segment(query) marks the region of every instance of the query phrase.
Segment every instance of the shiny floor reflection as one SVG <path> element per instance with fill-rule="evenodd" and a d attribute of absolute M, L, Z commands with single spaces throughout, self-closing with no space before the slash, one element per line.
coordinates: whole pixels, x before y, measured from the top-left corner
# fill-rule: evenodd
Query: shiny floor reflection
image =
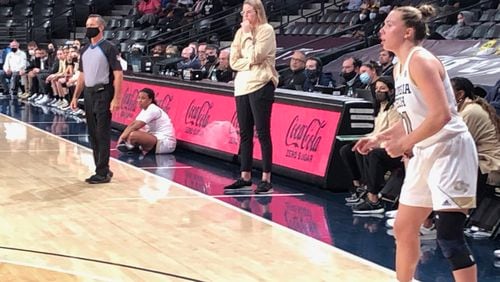
<path fill-rule="evenodd" d="M 238 174 L 238 166 L 180 149 L 173 155 L 164 155 L 140 157 L 136 155 L 124 155 L 115 150 L 111 152 L 113 157 L 156 174 L 202 193 L 207 194 L 252 213 L 359 256 L 386 267 L 394 269 L 394 238 L 387 234 L 384 217 L 363 217 L 353 216 L 351 210 L 344 202 L 345 194 L 334 194 L 274 175 L 275 191 L 273 196 L 248 195 L 224 196 L 222 187 L 232 181 Z M 85 124 L 82 119 L 54 114 L 49 108 L 38 107 L 11 99 L 0 99 L 0 112 L 32 125 L 36 127 L 84 146 L 89 146 Z M 417 278 L 422 281 L 452 281 L 449 268 L 434 240 L 422 241 L 422 254 L 418 269 Z M 500 281 L 500 269 L 494 266 L 493 250 L 500 248 L 500 242 L 487 239 L 479 240 L 468 240 L 478 263 L 479 281 Z M 166 190 L 150 190 L 146 185 L 141 191 L 142 196 L 152 201 L 157 201 L 166 195 Z M 15 136 L 20 133 L 13 131 Z"/>

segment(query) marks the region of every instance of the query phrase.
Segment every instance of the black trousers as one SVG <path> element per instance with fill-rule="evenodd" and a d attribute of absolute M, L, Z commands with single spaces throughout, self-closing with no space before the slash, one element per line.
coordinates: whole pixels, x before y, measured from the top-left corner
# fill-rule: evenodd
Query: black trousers
<path fill-rule="evenodd" d="M 272 144 L 270 132 L 272 107 L 274 100 L 274 84 L 270 81 L 264 86 L 256 91 L 249 94 L 236 97 L 236 108 L 238 121 L 240 128 L 240 145 L 239 150 L 241 161 L 240 171 L 252 171 L 254 124 L 256 129 L 257 135 L 261 146 L 262 158 L 262 170 L 267 173 L 271 172 L 272 164 Z"/>
<path fill-rule="evenodd" d="M 344 145 L 340 148 L 339 153 L 345 165 L 348 175 L 351 184 L 353 180 L 356 180 L 363 184 L 367 183 L 367 161 L 365 157 L 357 152 L 352 151 L 353 145 L 354 147 L 355 141 Z M 356 192 L 353 188 L 351 192 Z"/>
<path fill-rule="evenodd" d="M 368 164 L 367 169 L 367 177 L 366 182 L 368 191 L 373 194 L 378 194 L 383 188 L 385 184 L 385 180 L 384 177 L 387 171 L 392 171 L 400 168 L 404 168 L 404 165 L 400 157 L 393 158 L 388 155 L 385 149 L 378 148 L 373 150 L 365 156 Z"/>
<path fill-rule="evenodd" d="M 95 91 L 94 89 L 86 87 L 84 91 L 84 100 L 86 117 L 90 144 L 93 151 L 94 162 L 96 166 L 95 173 L 102 176 L 106 176 L 109 172 L 110 145 L 111 133 L 111 117 L 110 104 L 114 94 L 114 89 L 112 84 L 106 85 L 102 91 Z"/>

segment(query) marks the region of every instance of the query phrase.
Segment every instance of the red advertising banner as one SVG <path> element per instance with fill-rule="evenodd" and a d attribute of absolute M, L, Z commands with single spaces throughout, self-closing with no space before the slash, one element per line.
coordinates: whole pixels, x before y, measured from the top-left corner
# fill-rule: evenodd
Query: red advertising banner
<path fill-rule="evenodd" d="M 127 125 L 133 121 L 140 111 L 137 102 L 138 91 L 143 88 L 148 87 L 155 91 L 157 104 L 164 109 L 172 120 L 178 140 L 195 144 L 231 154 L 237 154 L 239 143 L 239 128 L 236 117 L 235 102 L 233 97 L 171 87 L 154 85 L 124 80 L 122 87 L 123 92 L 120 110 L 113 114 L 113 121 L 120 124 Z M 273 106 L 271 129 L 273 144 L 273 163 L 282 166 L 324 177 L 328 163 L 341 113 L 336 112 L 293 105 L 282 104 L 277 102 Z M 254 158 L 261 159 L 261 152 L 256 135 L 254 141 Z"/>

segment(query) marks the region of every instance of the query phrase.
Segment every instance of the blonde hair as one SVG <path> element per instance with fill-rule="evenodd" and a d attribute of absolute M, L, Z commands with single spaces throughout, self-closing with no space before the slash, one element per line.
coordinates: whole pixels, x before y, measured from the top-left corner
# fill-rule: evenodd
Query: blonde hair
<path fill-rule="evenodd" d="M 255 11 L 257 15 L 257 21 L 259 25 L 268 23 L 266 14 L 265 9 L 261 0 L 244 0 L 243 5 L 247 4 L 248 5 L 252 7 Z"/>
<path fill-rule="evenodd" d="M 393 9 L 401 13 L 401 18 L 404 23 L 406 27 L 413 28 L 415 31 L 414 40 L 418 42 L 423 40 L 428 35 L 429 31 L 427 24 L 428 19 L 435 15 L 436 11 L 434 7 L 430 5 L 424 4 L 417 8 L 410 6 L 404 6 Z"/>

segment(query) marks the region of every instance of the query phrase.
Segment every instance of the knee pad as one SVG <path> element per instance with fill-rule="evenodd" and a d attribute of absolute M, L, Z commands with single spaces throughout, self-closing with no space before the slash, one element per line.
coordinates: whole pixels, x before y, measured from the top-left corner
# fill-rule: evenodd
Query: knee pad
<path fill-rule="evenodd" d="M 437 241 L 445 258 L 448 259 L 453 271 L 473 266 L 475 262 L 471 252 L 466 243 L 463 232 L 463 229 L 466 217 L 462 212 L 442 212 L 438 211 L 436 214 L 436 222 L 435 222 L 437 234 Z"/>

